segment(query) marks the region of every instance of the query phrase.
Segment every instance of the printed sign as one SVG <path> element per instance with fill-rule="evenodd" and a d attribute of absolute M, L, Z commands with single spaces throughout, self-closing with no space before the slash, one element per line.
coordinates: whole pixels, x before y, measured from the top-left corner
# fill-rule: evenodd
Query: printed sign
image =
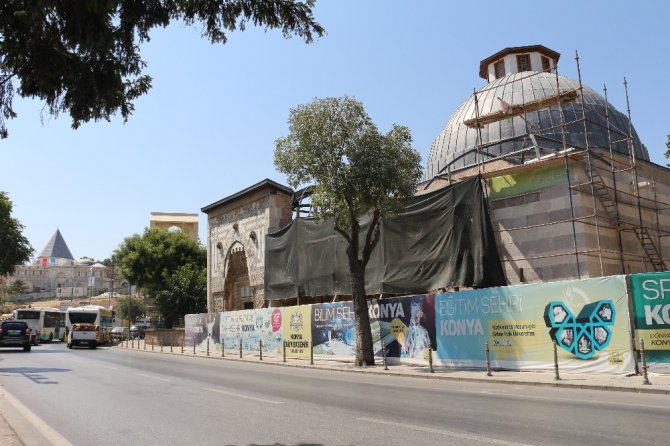
<path fill-rule="evenodd" d="M 557 341 L 560 367 L 573 370 L 621 373 L 630 371 L 634 368 L 630 342 L 630 332 L 624 275 L 602 278 L 515 286 L 439 294 L 435 296 L 437 351 L 438 361 L 445 365 L 485 367 L 485 344 L 489 343 L 492 367 L 517 369 L 551 369 L 553 365 L 553 342 Z"/>
<path fill-rule="evenodd" d="M 630 281 L 633 299 L 634 315 L 634 320 L 637 341 L 644 340 L 647 363 L 651 371 L 666 373 L 670 372 L 670 272 L 631 274 Z"/>
<path fill-rule="evenodd" d="M 238 349 L 241 340 L 243 351 L 259 351 L 262 340 L 263 353 L 274 354 L 280 350 L 282 338 L 281 332 L 282 318 L 280 308 L 265 308 L 256 310 L 245 310 L 221 313 L 221 338 L 226 350 Z"/>
<path fill-rule="evenodd" d="M 312 338 L 314 346 L 314 355 L 325 355 L 330 357 L 343 358 L 355 357 L 356 351 L 356 338 L 355 319 L 352 302 L 339 302 L 333 303 L 316 304 L 312 305 Z"/>
<path fill-rule="evenodd" d="M 312 334 L 311 325 L 312 305 L 304 305 L 302 306 L 286 307 L 282 309 L 282 324 L 283 338 L 286 345 L 286 353 L 287 357 L 310 358 L 312 345 Z"/>
<path fill-rule="evenodd" d="M 386 351 L 387 358 L 397 358 L 411 362 L 426 362 L 429 349 L 436 347 L 435 334 L 434 294 L 370 301 L 368 308 L 371 321 L 375 321 L 379 328 L 380 339 Z M 376 351 L 381 351 L 382 345 L 378 343 Z"/>
<path fill-rule="evenodd" d="M 184 348 L 191 348 L 195 347 L 197 351 L 207 351 L 208 342 L 210 351 L 220 350 L 219 338 L 219 323 L 220 313 L 203 313 L 201 314 L 192 314 L 186 315 L 184 319 L 185 325 L 185 329 Z"/>

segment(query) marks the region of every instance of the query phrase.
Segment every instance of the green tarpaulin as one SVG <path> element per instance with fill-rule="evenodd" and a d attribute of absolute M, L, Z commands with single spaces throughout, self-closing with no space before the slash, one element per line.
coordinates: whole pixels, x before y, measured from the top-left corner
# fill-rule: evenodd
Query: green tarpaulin
<path fill-rule="evenodd" d="M 474 178 L 419 196 L 415 196 L 400 215 L 382 223 L 380 240 L 372 255 L 366 270 L 366 293 L 370 295 L 383 293 L 396 294 L 422 293 L 448 287 L 492 287 L 506 284 L 499 258 L 480 181 Z M 265 265 L 265 298 L 271 300 L 308 296 L 351 295 L 351 287 L 345 239 L 334 230 L 333 222 L 299 218 L 278 232 L 266 236 Z M 362 222 L 361 238 L 366 233 L 368 220 Z"/>

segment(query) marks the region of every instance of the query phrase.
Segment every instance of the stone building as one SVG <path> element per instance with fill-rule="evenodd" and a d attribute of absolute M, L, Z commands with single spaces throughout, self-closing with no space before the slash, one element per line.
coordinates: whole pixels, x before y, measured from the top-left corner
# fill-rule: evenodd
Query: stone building
<path fill-rule="evenodd" d="M 108 268 L 104 265 L 86 257 L 75 261 L 60 231 L 57 230 L 45 247 L 31 264 L 17 266 L 14 274 L 7 279 L 9 283 L 20 280 L 27 285 L 29 292 L 37 294 L 71 300 L 98 294 L 108 289 L 111 285 Z"/>
<path fill-rule="evenodd" d="M 265 306 L 264 293 L 264 242 L 266 234 L 280 229 L 291 221 L 292 216 L 291 205 L 293 189 L 267 179 L 200 209 L 207 215 L 208 312 L 237 310 L 247 308 L 259 308 Z"/>
<path fill-rule="evenodd" d="M 176 228 L 189 236 L 194 241 L 198 242 L 198 214 L 190 213 L 177 213 L 155 212 L 151 212 L 150 223 L 150 228 L 157 228 L 165 230 L 172 230 Z"/>
<path fill-rule="evenodd" d="M 508 284 L 543 282 L 630 273 L 667 270 L 670 259 L 670 169 L 652 163 L 627 114 L 620 112 L 608 102 L 606 89 L 601 95 L 581 82 L 558 74 L 559 53 L 540 45 L 504 48 L 480 62 L 479 74 L 487 83 L 463 102 L 452 115 L 431 146 L 424 182 L 418 188 L 417 195 L 472 177 L 478 177 L 485 188 L 490 219 L 494 230 L 498 252 Z M 263 262 L 262 235 L 280 228 L 291 219 L 291 189 L 267 180 L 202 209 L 208 214 L 208 266 L 210 311 L 262 305 Z M 257 236 L 255 240 L 248 237 L 252 230 Z"/>
<path fill-rule="evenodd" d="M 459 106 L 431 147 L 424 189 L 429 189 L 478 174 L 488 188 L 490 215 L 496 234 L 498 247 L 509 283 L 548 281 L 667 269 L 670 228 L 670 170 L 649 161 L 648 153 L 627 116 L 614 108 L 604 97 L 577 80 L 558 75 L 556 67 L 560 54 L 539 45 L 507 48 L 481 61 L 479 74 L 488 83 Z"/>

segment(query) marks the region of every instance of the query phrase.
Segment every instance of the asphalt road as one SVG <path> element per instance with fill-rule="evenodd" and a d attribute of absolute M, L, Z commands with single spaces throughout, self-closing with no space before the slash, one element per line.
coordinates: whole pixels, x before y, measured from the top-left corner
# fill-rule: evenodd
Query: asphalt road
<path fill-rule="evenodd" d="M 470 383 L 337 372 L 197 357 L 152 354 L 147 352 L 108 348 L 68 350 L 64 344 L 54 343 L 33 348 L 32 352 L 0 350 L 0 382 L 6 390 L 66 440 L 75 445 L 267 445 L 303 444 L 346 445 L 414 444 L 495 445 L 664 445 L 670 443 L 670 431 L 667 427 L 670 411 L 669 396 L 481 383 Z"/>

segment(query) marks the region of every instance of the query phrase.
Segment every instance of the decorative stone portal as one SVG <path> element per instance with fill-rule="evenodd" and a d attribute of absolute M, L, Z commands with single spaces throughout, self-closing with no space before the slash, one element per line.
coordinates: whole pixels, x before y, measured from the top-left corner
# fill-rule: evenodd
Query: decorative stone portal
<path fill-rule="evenodd" d="M 250 285 L 249 273 L 247 263 L 247 258 L 243 247 L 239 242 L 235 242 L 229 251 L 226 260 L 226 272 L 224 284 L 223 305 L 223 311 L 231 311 L 243 309 L 254 309 L 254 304 L 253 298 L 254 296 L 253 289 Z"/>
<path fill-rule="evenodd" d="M 266 304 L 264 297 L 264 274 L 265 234 L 279 230 L 290 222 L 292 217 L 292 189 L 268 179 L 266 179 L 201 209 L 207 216 L 208 296 L 207 305 L 208 311 L 229 311 L 247 308 L 263 308 Z"/>

